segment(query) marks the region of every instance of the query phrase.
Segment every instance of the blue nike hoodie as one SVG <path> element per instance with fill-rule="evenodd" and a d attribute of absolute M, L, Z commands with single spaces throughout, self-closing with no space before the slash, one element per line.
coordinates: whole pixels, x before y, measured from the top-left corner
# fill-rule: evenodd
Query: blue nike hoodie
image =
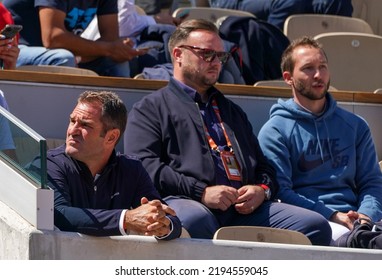
<path fill-rule="evenodd" d="M 328 92 L 326 96 L 327 101 L 324 113 L 318 116 L 303 109 L 291 99 L 284 101 L 280 99 L 270 110 L 270 118 L 260 130 L 258 138 L 264 153 L 277 170 L 277 176 L 280 187 L 277 197 L 283 202 L 303 207 L 318 212 L 328 219 L 335 211 L 346 212 L 352 209 L 368 216 L 374 221 L 380 220 L 382 216 L 382 176 L 368 124 L 360 117 L 337 106 L 336 102 Z"/>

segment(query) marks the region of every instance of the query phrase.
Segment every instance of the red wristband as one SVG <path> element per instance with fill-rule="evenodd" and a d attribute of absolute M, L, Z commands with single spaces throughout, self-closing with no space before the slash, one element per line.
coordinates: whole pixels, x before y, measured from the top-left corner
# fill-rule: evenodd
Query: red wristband
<path fill-rule="evenodd" d="M 271 189 L 267 186 L 268 185 L 263 184 L 256 184 L 259 186 L 265 190 Z"/>

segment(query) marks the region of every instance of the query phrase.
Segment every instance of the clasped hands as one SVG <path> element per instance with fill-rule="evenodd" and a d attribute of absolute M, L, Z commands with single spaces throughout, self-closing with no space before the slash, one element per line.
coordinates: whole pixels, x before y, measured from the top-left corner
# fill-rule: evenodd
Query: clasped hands
<path fill-rule="evenodd" d="M 356 211 L 351 210 L 346 213 L 341 212 L 337 212 L 332 215 L 330 219 L 330 221 L 340 224 L 346 227 L 351 230 L 353 229 L 354 222 L 358 219 L 362 218 L 370 221 L 370 218 L 367 216 L 361 213 L 356 212 Z"/>
<path fill-rule="evenodd" d="M 141 200 L 141 205 L 134 209 L 126 211 L 124 221 L 126 231 L 127 230 L 136 232 L 139 234 L 143 234 L 147 236 L 164 236 L 170 233 L 171 229 L 171 223 L 170 219 L 165 216 L 168 214 L 174 216 L 176 215 L 175 211 L 167 205 L 163 204 L 159 200 L 155 200 L 149 201 L 145 196 Z"/>
<path fill-rule="evenodd" d="M 202 198 L 202 203 L 208 207 L 212 209 L 219 209 L 223 211 L 227 210 L 233 204 L 238 213 L 243 214 L 250 214 L 262 204 L 265 198 L 264 190 L 260 186 L 252 185 L 245 185 L 238 189 L 229 186 L 221 185 L 214 186 L 210 186 L 205 188 Z"/>

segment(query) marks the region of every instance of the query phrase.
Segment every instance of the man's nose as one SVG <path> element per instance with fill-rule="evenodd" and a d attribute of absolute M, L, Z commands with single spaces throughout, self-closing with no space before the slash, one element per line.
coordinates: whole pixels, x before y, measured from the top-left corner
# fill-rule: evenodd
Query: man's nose
<path fill-rule="evenodd" d="M 68 131 L 70 134 L 74 134 L 77 130 L 78 132 L 79 127 L 79 123 L 77 122 L 73 122 L 75 123 L 71 123 L 69 126 Z"/>

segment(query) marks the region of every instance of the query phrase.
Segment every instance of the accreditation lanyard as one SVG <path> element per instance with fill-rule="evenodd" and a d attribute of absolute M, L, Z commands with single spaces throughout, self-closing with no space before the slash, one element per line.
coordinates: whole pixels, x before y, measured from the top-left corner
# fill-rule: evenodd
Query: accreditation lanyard
<path fill-rule="evenodd" d="M 229 180 L 241 181 L 241 177 L 240 166 L 237 160 L 233 150 L 232 145 L 229 139 L 224 126 L 220 115 L 220 111 L 218 107 L 215 99 L 212 99 L 211 104 L 217 118 L 221 127 L 226 140 L 229 151 L 220 151 L 217 145 L 213 139 L 208 131 L 207 127 L 204 125 L 205 134 L 211 149 L 219 154 L 221 158 L 225 171 Z"/>

